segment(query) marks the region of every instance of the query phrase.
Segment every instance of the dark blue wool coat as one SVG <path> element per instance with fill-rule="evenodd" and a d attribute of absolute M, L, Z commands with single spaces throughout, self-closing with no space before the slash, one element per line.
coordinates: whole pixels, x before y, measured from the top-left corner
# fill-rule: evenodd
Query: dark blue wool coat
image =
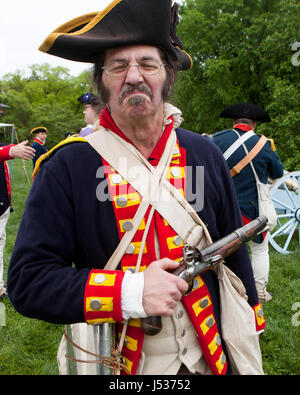
<path fill-rule="evenodd" d="M 243 215 L 250 219 L 255 219 L 258 215 L 258 197 L 255 177 L 250 164 L 248 164 L 241 172 L 233 178 L 234 185 L 236 190 L 240 208 Z M 276 152 L 272 151 L 270 141 L 268 141 L 261 151 L 252 161 L 256 172 L 261 182 L 266 184 L 269 177 L 273 179 L 282 177 L 283 173 L 283 166 Z M 212 140 L 221 150 L 223 154 L 238 138 L 236 134 L 233 130 L 224 130 L 214 135 Z M 241 146 L 231 156 L 227 161 L 229 169 L 231 169 L 241 161 L 246 155 L 244 148 Z M 254 135 L 245 144 L 249 152 L 252 150 L 259 140 L 262 135 Z M 236 129 L 242 137 L 246 132 L 240 129 Z"/>
<path fill-rule="evenodd" d="M 26 316 L 60 324 L 84 322 L 83 303 L 85 287 L 91 268 L 102 269 L 118 245 L 119 239 L 113 207 L 110 201 L 101 202 L 97 200 L 96 189 L 100 182 L 106 182 L 105 178 L 99 178 L 99 169 L 102 165 L 101 157 L 87 142 L 73 142 L 61 148 L 43 164 L 35 180 L 28 198 L 8 271 L 8 294 L 17 311 Z M 217 240 L 243 225 L 232 180 L 226 163 L 219 149 L 205 137 L 177 128 L 177 134 L 180 146 L 186 148 L 187 158 L 187 166 L 192 166 L 195 173 L 196 166 L 204 166 L 204 203 L 199 215 L 207 226 L 213 240 Z M 247 248 L 244 246 L 225 260 L 230 269 L 238 275 L 245 285 L 251 307 L 256 305 L 258 300 Z M 218 280 L 212 271 L 208 271 L 202 276 L 211 294 L 218 326 L 221 334 L 220 321 Z M 187 182 L 195 189 L 196 183 L 195 177 L 188 176 Z"/>
<path fill-rule="evenodd" d="M 33 142 L 32 147 L 33 148 L 35 149 L 35 155 L 32 161 L 33 161 L 33 168 L 35 168 L 36 162 L 39 158 L 41 156 L 48 152 L 46 145 L 42 145 L 37 142 Z"/>

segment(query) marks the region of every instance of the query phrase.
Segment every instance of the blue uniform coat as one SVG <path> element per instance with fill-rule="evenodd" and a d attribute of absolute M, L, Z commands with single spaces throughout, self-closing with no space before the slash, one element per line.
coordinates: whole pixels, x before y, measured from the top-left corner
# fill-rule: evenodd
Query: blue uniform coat
<path fill-rule="evenodd" d="M 45 144 L 42 144 L 38 142 L 34 141 L 31 147 L 35 149 L 35 155 L 33 159 L 32 158 L 33 164 L 33 168 L 35 168 L 36 163 L 40 156 L 41 156 L 48 152 L 48 150 Z"/>
<path fill-rule="evenodd" d="M 96 189 L 100 182 L 106 182 L 105 178 L 95 178 L 102 163 L 101 158 L 88 143 L 77 142 L 65 146 L 56 152 L 49 160 L 44 163 L 35 180 L 27 202 L 10 263 L 8 274 L 8 294 L 17 311 L 26 316 L 58 324 L 84 323 L 83 302 L 85 287 L 91 268 L 102 269 L 120 242 L 112 204 L 109 200 L 104 202 L 99 202 L 96 197 Z M 207 139 L 196 134 L 177 128 L 179 144 L 187 150 L 187 166 L 204 166 L 205 172 L 203 210 L 198 213 L 207 226 L 213 240 L 217 240 L 243 225 L 234 188 L 226 163 L 218 148 Z M 257 305 L 258 301 L 251 265 L 246 245 L 227 258 L 227 264 L 241 279 L 245 285 L 251 306 Z M 216 317 L 219 322 L 219 298 L 218 283 L 213 271 L 204 274 L 204 279 L 213 299 Z"/>
<path fill-rule="evenodd" d="M 233 178 L 234 185 L 236 190 L 239 204 L 242 214 L 249 219 L 254 219 L 259 215 L 258 210 L 258 197 L 255 177 L 250 164 L 248 164 L 241 172 Z M 267 143 L 252 162 L 260 181 L 266 184 L 269 176 L 272 179 L 280 178 L 283 174 L 283 166 L 276 152 L 272 151 L 270 140 Z M 212 140 L 221 150 L 223 154 L 238 138 L 236 134 L 233 130 L 224 130 L 214 135 Z M 227 161 L 229 169 L 231 169 L 241 161 L 246 155 L 244 148 L 241 146 L 235 151 Z M 249 152 L 252 150 L 262 136 L 256 135 L 248 139 L 245 144 Z M 240 136 L 243 136 L 246 132 L 238 128 L 236 128 Z"/>

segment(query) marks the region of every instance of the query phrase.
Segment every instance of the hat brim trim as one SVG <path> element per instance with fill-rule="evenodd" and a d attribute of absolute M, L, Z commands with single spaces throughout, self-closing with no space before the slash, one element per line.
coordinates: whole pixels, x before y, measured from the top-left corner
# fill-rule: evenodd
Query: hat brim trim
<path fill-rule="evenodd" d="M 183 53 L 188 57 L 190 61 L 190 65 L 189 70 L 193 68 L 193 60 L 189 53 L 188 53 L 184 50 L 177 46 L 176 45 L 176 49 Z"/>
<path fill-rule="evenodd" d="M 89 31 L 96 26 L 98 22 L 104 18 L 109 12 L 123 0 L 115 0 L 107 6 L 103 11 L 95 12 L 83 15 L 65 23 L 52 32 L 44 41 L 39 48 L 40 51 L 47 53 L 51 49 L 55 42 L 59 37 L 63 35 L 72 36 L 77 36 L 85 33 Z M 86 24 L 83 28 L 77 31 L 73 32 L 71 31 L 84 24 Z"/>
<path fill-rule="evenodd" d="M 43 127 L 37 127 L 33 129 L 29 132 L 32 134 L 33 134 L 38 130 L 44 130 L 44 132 L 48 133 L 48 132 L 47 128 Z"/>

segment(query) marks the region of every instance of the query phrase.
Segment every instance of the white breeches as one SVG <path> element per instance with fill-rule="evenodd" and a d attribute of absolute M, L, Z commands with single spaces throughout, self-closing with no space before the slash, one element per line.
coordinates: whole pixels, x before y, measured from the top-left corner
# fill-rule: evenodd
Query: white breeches
<path fill-rule="evenodd" d="M 249 242 L 249 246 L 251 251 L 252 259 L 251 258 L 252 264 L 256 286 L 260 287 L 265 288 L 268 282 L 269 272 L 269 252 L 268 241 L 267 236 L 263 242 L 263 243 L 259 244 L 252 241 Z"/>
<path fill-rule="evenodd" d="M 6 242 L 6 226 L 9 218 L 10 212 L 10 208 L 8 208 L 5 213 L 1 216 L 0 217 L 0 290 L 4 285 L 4 277 L 3 279 L 4 271 L 4 258 L 3 260 L 5 246 Z"/>

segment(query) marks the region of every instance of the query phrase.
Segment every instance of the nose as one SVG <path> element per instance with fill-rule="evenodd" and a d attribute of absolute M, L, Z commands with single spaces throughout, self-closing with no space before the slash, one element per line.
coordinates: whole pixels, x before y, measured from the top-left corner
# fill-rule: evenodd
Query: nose
<path fill-rule="evenodd" d="M 126 81 L 124 82 L 131 84 L 138 84 L 144 81 L 143 75 L 140 72 L 137 64 L 131 64 L 133 65 L 129 65 L 126 76 Z"/>

